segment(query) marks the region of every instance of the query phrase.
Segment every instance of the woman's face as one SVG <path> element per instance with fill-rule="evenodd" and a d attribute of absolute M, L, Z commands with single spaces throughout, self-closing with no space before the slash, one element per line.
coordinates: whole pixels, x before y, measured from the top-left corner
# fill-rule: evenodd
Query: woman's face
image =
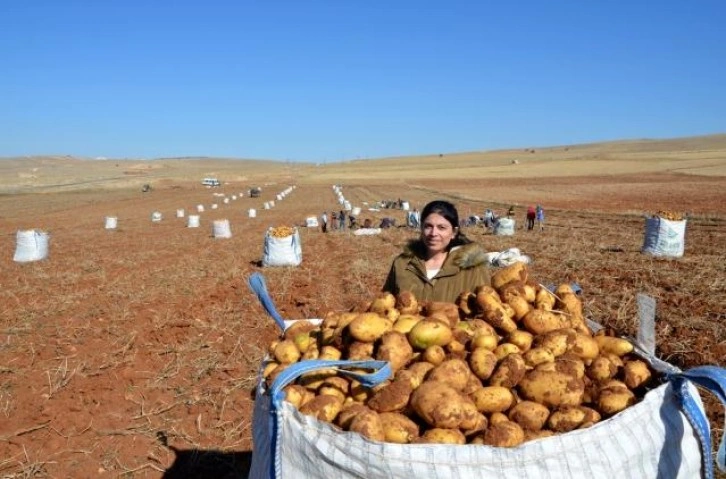
<path fill-rule="evenodd" d="M 422 239 L 429 253 L 433 254 L 445 251 L 457 232 L 457 228 L 454 228 L 450 222 L 438 213 L 432 213 L 424 219 L 422 223 Z"/>

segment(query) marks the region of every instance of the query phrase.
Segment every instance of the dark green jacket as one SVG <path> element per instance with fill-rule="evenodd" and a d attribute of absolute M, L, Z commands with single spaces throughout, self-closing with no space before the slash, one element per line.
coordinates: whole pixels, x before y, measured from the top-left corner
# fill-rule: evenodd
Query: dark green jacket
<path fill-rule="evenodd" d="M 484 284 L 489 285 L 491 280 L 485 251 L 476 242 L 452 248 L 441 269 L 435 277 L 430 280 L 427 277 L 423 258 L 425 249 L 423 244 L 419 239 L 409 243 L 403 252 L 394 260 L 383 289 L 396 295 L 402 291 L 411 291 L 419 301 L 435 301 L 454 302 L 460 293 L 467 291 L 473 291 L 475 287 Z"/>

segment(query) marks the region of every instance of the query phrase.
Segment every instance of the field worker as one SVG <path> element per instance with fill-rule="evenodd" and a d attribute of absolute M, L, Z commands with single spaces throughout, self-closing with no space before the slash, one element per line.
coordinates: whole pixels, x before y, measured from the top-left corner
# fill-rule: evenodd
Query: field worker
<path fill-rule="evenodd" d="M 533 230 L 534 228 L 535 221 L 536 217 L 536 211 L 534 206 L 530 205 L 527 210 L 526 217 L 526 224 L 527 230 Z"/>
<path fill-rule="evenodd" d="M 538 204 L 536 208 L 536 217 L 537 223 L 541 231 L 545 230 L 544 229 L 544 222 L 545 218 L 544 214 L 544 210 L 541 205 Z"/>
<path fill-rule="evenodd" d="M 394 259 L 384 286 L 383 290 L 396 295 L 403 291 L 411 291 L 419 301 L 435 301 L 454 302 L 461 292 L 474 290 L 477 286 L 490 283 L 490 275 L 485 251 L 481 247 L 464 236 L 458 228 L 459 222 L 458 212 L 453 204 L 442 200 L 436 200 L 427 204 L 421 213 L 420 237 L 409 242 L 403 252 Z"/>
<path fill-rule="evenodd" d="M 338 218 L 336 213 L 332 211 L 331 212 L 330 216 L 331 220 L 331 231 L 334 231 L 338 229 Z"/>
<path fill-rule="evenodd" d="M 321 224 L 322 232 L 326 234 L 327 230 L 328 217 L 326 212 L 323 212 L 321 216 Z"/>
<path fill-rule="evenodd" d="M 345 210 L 340 210 L 338 217 L 339 229 L 341 230 L 345 230 L 346 220 L 346 215 L 344 211 Z"/>

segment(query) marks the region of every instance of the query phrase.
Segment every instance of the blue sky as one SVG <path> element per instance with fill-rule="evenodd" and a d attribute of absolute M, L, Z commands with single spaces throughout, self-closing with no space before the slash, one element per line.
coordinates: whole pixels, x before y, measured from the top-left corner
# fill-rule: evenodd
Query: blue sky
<path fill-rule="evenodd" d="M 663 138 L 726 132 L 726 0 L 613 0 L 427 1 L 283 0 L 275 1 L 5 0 L 0 3 L 0 156 L 43 154 L 146 158 L 196 155 L 327 162 L 359 158 L 558 145 L 617 139 Z"/>

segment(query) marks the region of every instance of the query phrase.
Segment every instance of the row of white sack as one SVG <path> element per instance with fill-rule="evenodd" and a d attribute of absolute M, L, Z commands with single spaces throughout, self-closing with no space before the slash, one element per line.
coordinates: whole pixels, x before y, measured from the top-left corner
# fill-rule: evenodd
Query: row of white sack
<path fill-rule="evenodd" d="M 258 374 L 253 423 L 254 450 L 249 478 L 254 479 L 272 479 L 285 477 L 366 479 L 401 478 L 479 478 L 484 477 L 576 479 L 582 478 L 611 479 L 615 477 L 646 479 L 686 479 L 714 477 L 709 423 L 696 385 L 712 393 L 726 406 L 726 369 L 709 366 L 698 367 L 684 372 L 648 353 L 636 345 L 636 352 L 667 378 L 665 383 L 647 393 L 641 402 L 589 428 L 528 442 L 515 448 L 499 448 L 490 446 L 425 444 L 405 445 L 373 441 L 355 433 L 343 431 L 300 412 L 285 400 L 284 387 L 306 373 L 332 367 L 370 387 L 390 378 L 390 364 L 384 361 L 303 361 L 290 366 L 277 377 L 269 389 Z M 267 291 L 263 276 L 253 273 L 248 283 L 265 309 L 283 331 L 296 321 L 285 321 L 277 311 Z M 719 469 L 726 471 L 726 431 L 721 439 L 716 459 Z M 600 326 L 590 322 L 591 329 L 597 330 Z"/>

